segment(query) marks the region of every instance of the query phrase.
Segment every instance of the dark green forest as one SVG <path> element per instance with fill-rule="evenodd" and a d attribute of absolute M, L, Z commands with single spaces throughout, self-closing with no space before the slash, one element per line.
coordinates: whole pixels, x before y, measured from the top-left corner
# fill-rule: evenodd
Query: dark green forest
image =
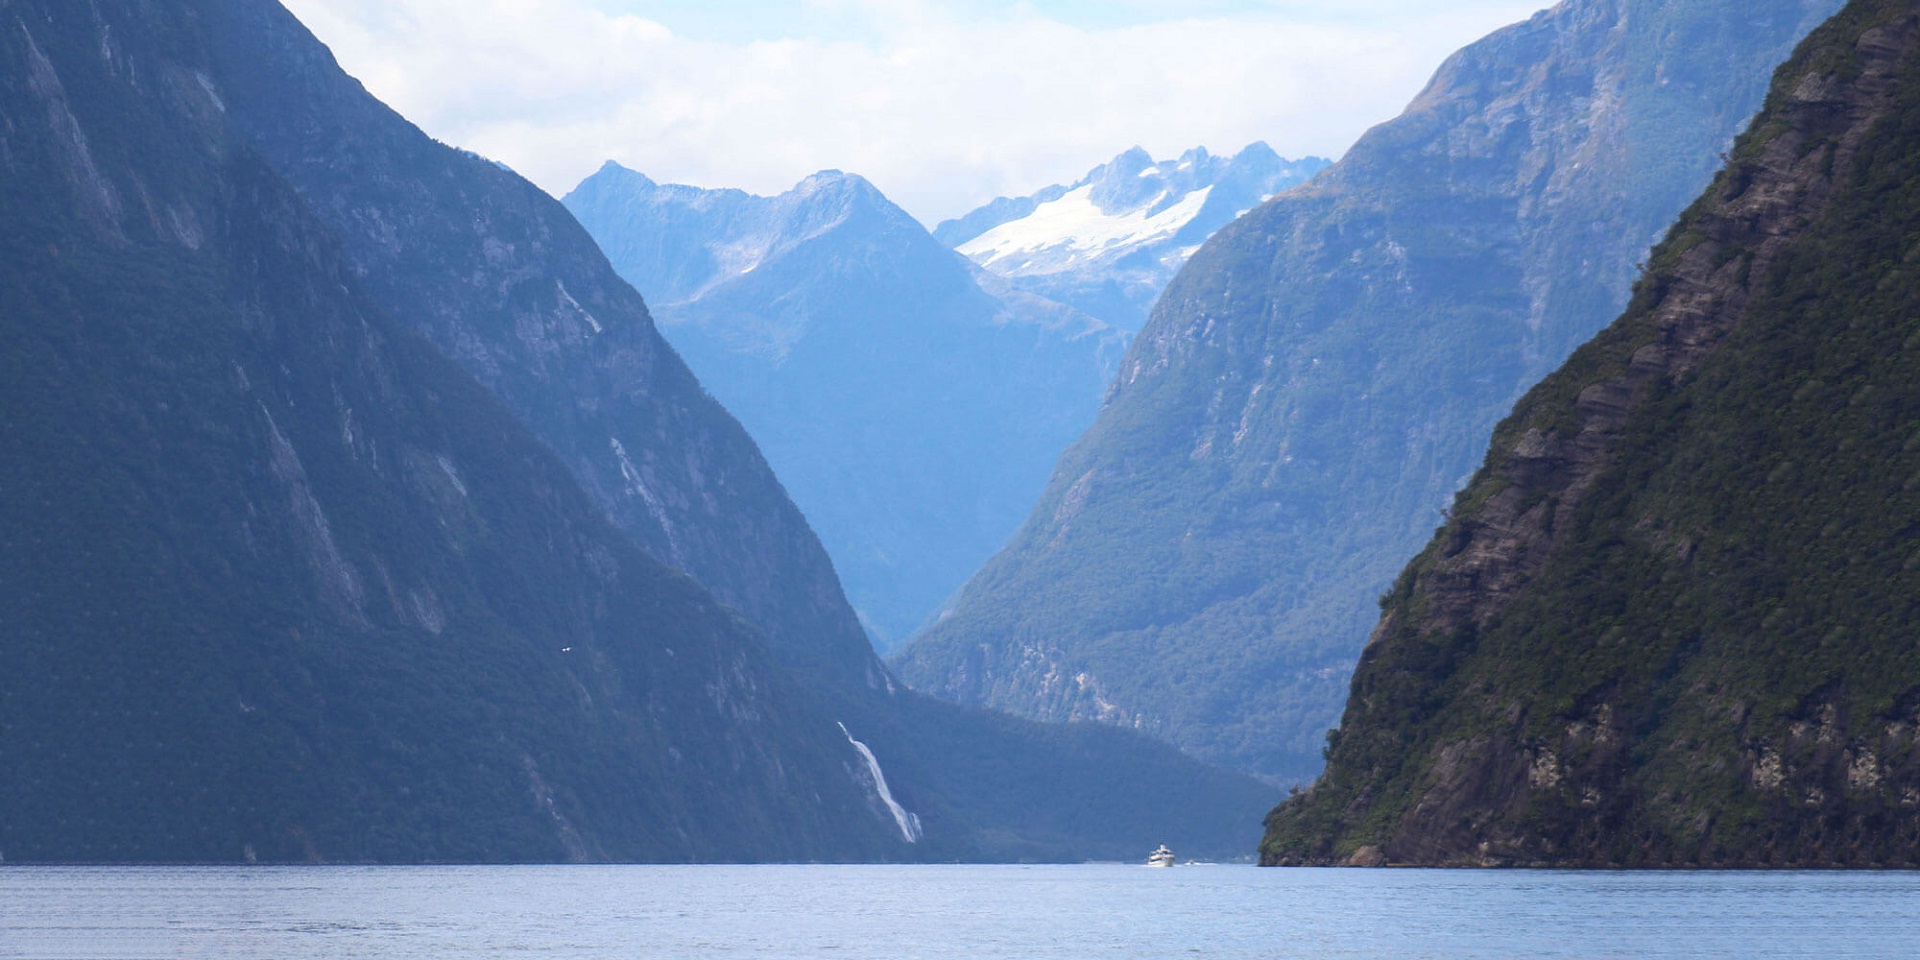
<path fill-rule="evenodd" d="M 1487 464 L 1457 500 L 1449 521 L 1383 600 L 1388 624 L 1364 661 L 1323 782 L 1274 814 L 1262 852 L 1270 859 L 1342 858 L 1368 845 L 1419 860 L 1473 857 L 1468 841 L 1492 842 L 1496 859 L 1626 865 L 1911 865 L 1920 828 L 1920 630 L 1920 180 L 1920 72 L 1912 55 L 1920 29 L 1908 4 L 1860 0 L 1824 27 L 1780 70 L 1768 108 L 1732 151 L 1729 165 L 1657 250 L 1626 314 L 1526 397 L 1496 433 Z M 1695 370 L 1649 383 L 1540 569 L 1509 602 L 1481 601 L 1484 613 L 1463 626 L 1433 629 L 1443 599 L 1432 584 L 1472 543 L 1493 499 L 1518 489 L 1549 504 L 1568 492 L 1526 476 L 1511 450 L 1580 433 L 1595 384 L 1630 381 L 1638 356 L 1675 344 L 1674 304 L 1695 294 L 1704 275 L 1725 329 Z M 1801 205 L 1742 221 L 1746 199 L 1783 178 L 1805 186 Z M 1886 38 L 1869 60 L 1860 37 Z M 1456 780 L 1477 763 L 1478 784 Z M 1804 90 L 1838 91 L 1809 103 Z"/>

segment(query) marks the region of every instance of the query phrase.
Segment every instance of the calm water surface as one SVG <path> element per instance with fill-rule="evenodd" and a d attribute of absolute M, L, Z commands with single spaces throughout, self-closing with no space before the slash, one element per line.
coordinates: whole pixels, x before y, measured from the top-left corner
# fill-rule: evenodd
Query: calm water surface
<path fill-rule="evenodd" d="M 1158 871 L 1131 865 L 1067 866 L 617 866 L 603 867 L 0 867 L 0 958 L 383 958 L 536 957 L 579 958 L 730 957 L 874 960 L 925 958 L 1408 958 L 1920 958 L 1920 873 L 1681 873 L 1302 870 L 1196 865 Z"/>

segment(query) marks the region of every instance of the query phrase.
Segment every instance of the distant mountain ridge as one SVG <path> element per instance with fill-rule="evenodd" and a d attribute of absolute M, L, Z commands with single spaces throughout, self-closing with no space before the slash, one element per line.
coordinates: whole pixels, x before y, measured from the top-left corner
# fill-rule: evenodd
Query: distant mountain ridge
<path fill-rule="evenodd" d="M 611 160 L 569 194 L 573 205 L 598 214 L 601 204 L 616 205 L 625 229 L 610 233 L 602 247 L 617 269 L 623 264 L 648 279 L 647 297 L 655 309 L 697 299 L 712 288 L 746 274 L 854 216 L 869 215 L 881 229 L 898 230 L 914 222 L 863 178 L 836 170 L 820 170 L 778 196 L 761 197 L 736 189 L 710 189 L 677 184 L 660 184 Z"/>
<path fill-rule="evenodd" d="M 1618 314 L 1649 247 L 1714 174 L 1719 156 L 1761 103 L 1770 71 L 1839 0 L 1567 0 L 1452 55 L 1400 117 L 1371 129 L 1336 165 L 1215 233 L 1165 290 L 1093 427 L 1067 452 L 1020 534 L 970 581 L 948 617 L 921 634 L 894 665 L 918 689 L 1036 717 L 1098 719 L 1155 733 L 1201 757 L 1283 782 L 1313 778 L 1382 593 L 1467 478 L 1494 424 L 1524 390 Z"/>
<path fill-rule="evenodd" d="M 1142 147 L 1132 147 L 1071 185 L 1053 185 L 1024 198 L 998 198 L 983 207 L 935 227 L 934 236 L 1019 289 L 1069 304 L 1126 331 L 1143 327 L 1153 300 L 1201 243 L 1215 231 L 1282 190 L 1303 182 L 1331 163 L 1321 157 L 1285 160 L 1263 142 L 1255 142 L 1231 158 L 1214 156 L 1204 148 L 1190 149 L 1176 160 L 1157 162 Z"/>
<path fill-rule="evenodd" d="M 1072 309 L 1014 290 L 935 241 L 918 222 L 858 175 L 823 170 L 775 197 L 664 184 L 609 162 L 563 201 L 597 239 L 619 273 L 647 296 L 663 332 L 710 390 L 748 429 L 826 546 L 861 618 L 882 649 L 892 649 L 928 618 L 1017 526 L 1061 450 L 1091 421 L 1126 343 L 1124 334 Z"/>

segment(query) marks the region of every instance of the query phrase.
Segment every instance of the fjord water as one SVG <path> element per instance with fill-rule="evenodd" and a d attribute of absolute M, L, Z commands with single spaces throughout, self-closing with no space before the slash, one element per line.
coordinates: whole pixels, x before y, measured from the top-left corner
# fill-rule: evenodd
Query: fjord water
<path fill-rule="evenodd" d="M 1260 869 L 1241 865 L 1188 865 L 1165 871 L 1114 863 L 1064 866 L 80 867 L 0 867 L 0 957 L 125 959 L 166 957 L 389 958 L 542 956 L 571 958 L 744 957 L 891 960 L 959 958 L 1139 958 L 1178 955 L 1214 958 L 1530 958 L 1890 958 L 1911 956 L 1920 937 L 1920 874 L 1872 872 L 1645 872 Z"/>

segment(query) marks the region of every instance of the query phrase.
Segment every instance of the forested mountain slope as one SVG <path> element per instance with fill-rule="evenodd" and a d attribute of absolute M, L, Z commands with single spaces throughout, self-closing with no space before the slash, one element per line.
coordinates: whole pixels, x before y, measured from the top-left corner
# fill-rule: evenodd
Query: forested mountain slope
<path fill-rule="evenodd" d="M 1172 282 L 1129 352 L 1101 418 L 1064 457 L 1021 533 L 971 580 L 951 616 L 919 637 L 896 666 L 918 689 L 1042 718 L 1095 718 L 1152 732 L 1202 757 L 1280 781 L 1307 781 L 1320 769 L 1323 731 L 1334 723 L 1380 595 L 1467 478 L 1491 428 L 1522 392 L 1618 314 L 1647 248 L 1714 173 L 1720 153 L 1760 104 L 1768 74 L 1838 0 L 1569 0 L 1456 53 L 1401 117 L 1367 133 L 1338 164 L 1216 233 Z"/>
<path fill-rule="evenodd" d="M 1727 167 L 1660 245 L 1627 313 L 1526 396 L 1497 430 L 1484 464 L 1430 544 L 1401 574 L 1370 642 L 1322 782 L 1272 815 L 1265 862 L 1912 867 L 1920 857 L 1920 651 L 1913 628 L 1920 609 L 1920 297 L 1920 10 L 1895 0 L 1856 0 L 1812 37 L 1777 75 L 1767 108 L 1734 149 Z"/>

